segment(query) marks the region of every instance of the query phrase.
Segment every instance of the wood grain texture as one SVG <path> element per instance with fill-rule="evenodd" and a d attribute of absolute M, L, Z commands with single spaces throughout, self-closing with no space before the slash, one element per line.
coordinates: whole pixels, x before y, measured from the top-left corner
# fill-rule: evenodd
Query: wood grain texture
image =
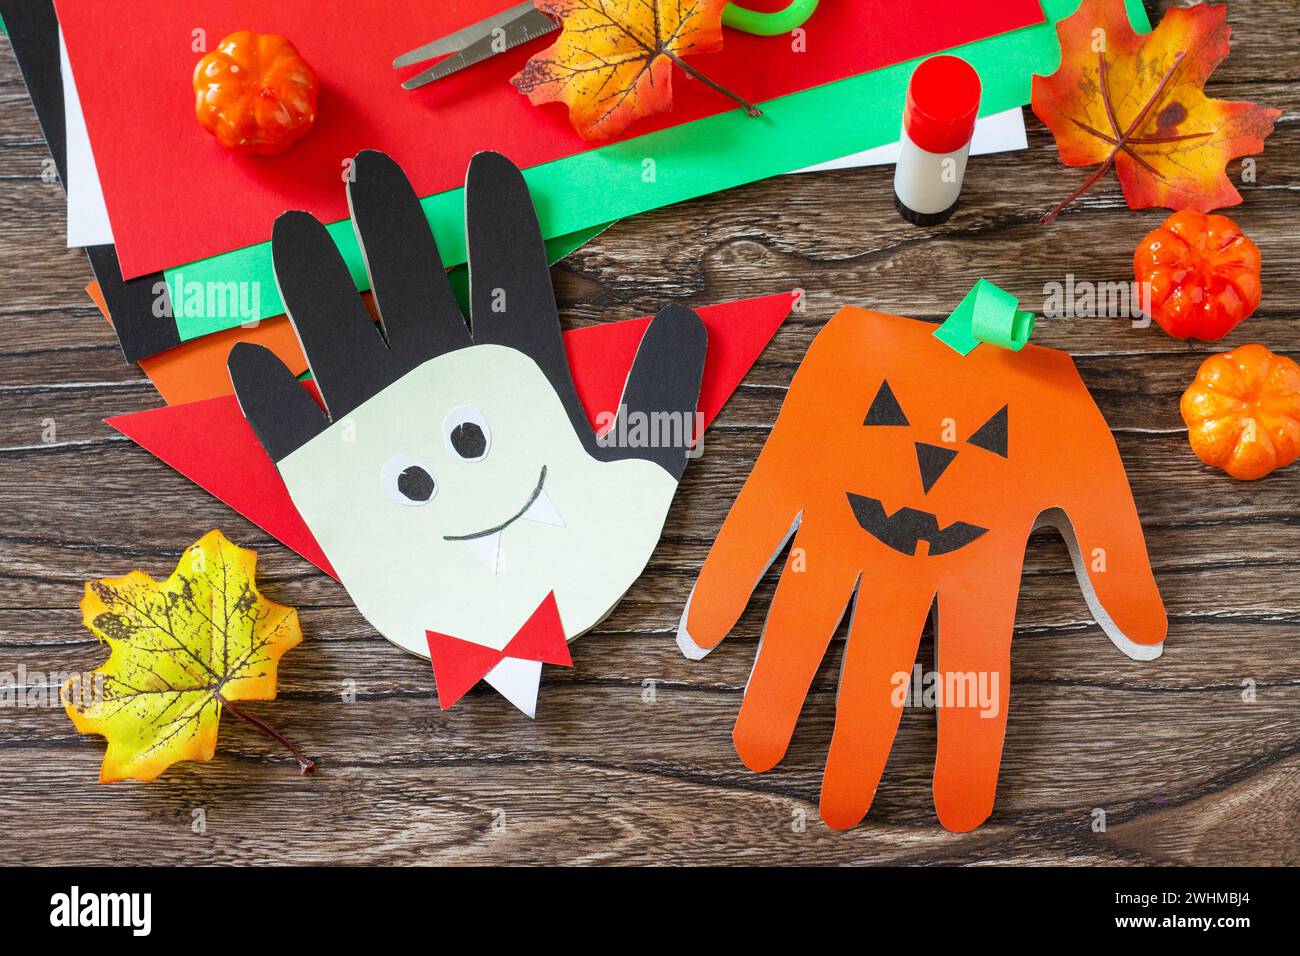
<path fill-rule="evenodd" d="M 934 712 L 908 711 L 870 816 L 854 831 L 833 834 L 817 818 L 818 789 L 831 729 L 843 632 L 823 664 L 785 762 L 761 776 L 738 762 L 729 737 L 773 585 L 766 580 L 733 637 L 703 664 L 684 661 L 672 640 L 685 595 L 778 410 L 791 375 L 816 332 L 843 303 L 937 320 L 983 275 L 1041 311 L 1046 282 L 1129 280 L 1133 245 L 1164 213 L 1128 211 L 1113 176 L 1048 229 L 1036 220 L 1087 173 L 1060 166 L 1050 134 L 1029 114 L 1029 151 L 972 162 L 960 213 L 938 229 L 913 229 L 891 210 L 889 168 L 781 178 L 649 213 L 617 225 L 555 268 L 561 313 L 573 326 L 651 313 L 667 301 L 702 304 L 802 287 L 808 307 L 787 322 L 709 433 L 706 454 L 690 468 L 650 567 L 610 618 L 573 646 L 575 669 L 547 669 L 536 723 L 482 687 L 445 715 L 435 709 L 428 666 L 377 638 L 335 583 L 101 423 L 104 417 L 160 403 L 145 377 L 122 362 L 110 330 L 81 291 L 91 276 L 82 253 L 63 248 L 64 193 L 40 176 L 47 153 L 8 49 L 0 53 L 0 673 L 23 673 L 33 689 L 105 657 L 76 611 L 84 580 L 140 568 L 163 576 L 184 547 L 215 526 L 260 554 L 261 585 L 271 599 L 300 608 L 307 641 L 283 660 L 279 700 L 252 706 L 320 762 L 315 778 L 299 778 L 291 758 L 235 720 L 225 721 L 214 761 L 176 766 L 153 785 L 97 785 L 103 741 L 78 735 L 59 707 L 0 708 L 0 819 L 8 863 L 1115 863 L 1300 864 L 1300 466 L 1247 485 L 1204 467 L 1188 451 L 1177 398 L 1211 346 L 1183 343 L 1119 319 L 1041 320 L 1035 341 L 1071 351 L 1118 437 L 1171 621 L 1165 656 L 1145 666 L 1119 656 L 1089 616 L 1058 535 L 1036 532 L 1029 546 L 1016 629 L 1011 712 L 997 804 L 987 825 L 960 836 L 938 827 L 929 793 L 935 746 Z M 1264 250 L 1264 305 L 1223 347 L 1254 341 L 1300 356 L 1300 247 L 1295 238 L 1300 182 L 1299 70 L 1292 0 L 1233 0 L 1234 51 L 1209 84 L 1211 94 L 1279 107 L 1284 113 L 1234 216 Z M 1091 829 L 1095 808 L 1106 810 L 1106 832 Z M 933 660 L 928 630 L 917 660 Z"/>

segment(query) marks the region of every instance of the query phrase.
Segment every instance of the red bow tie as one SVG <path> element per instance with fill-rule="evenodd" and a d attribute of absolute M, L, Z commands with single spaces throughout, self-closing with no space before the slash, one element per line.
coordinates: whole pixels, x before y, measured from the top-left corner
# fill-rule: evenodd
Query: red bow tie
<path fill-rule="evenodd" d="M 504 648 L 498 650 L 451 636 L 431 631 L 426 632 L 440 708 L 446 710 L 505 658 L 513 658 L 569 667 L 573 666 L 554 594 L 550 592 Z"/>

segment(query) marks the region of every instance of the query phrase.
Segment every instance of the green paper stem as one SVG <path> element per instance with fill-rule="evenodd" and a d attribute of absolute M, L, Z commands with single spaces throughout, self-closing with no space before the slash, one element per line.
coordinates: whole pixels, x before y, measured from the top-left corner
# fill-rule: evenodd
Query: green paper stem
<path fill-rule="evenodd" d="M 935 332 L 935 336 L 962 355 L 967 355 L 982 343 L 1014 351 L 1022 349 L 1028 341 L 1034 326 L 1034 314 L 1018 309 L 1018 299 L 982 277 L 947 319 Z"/>

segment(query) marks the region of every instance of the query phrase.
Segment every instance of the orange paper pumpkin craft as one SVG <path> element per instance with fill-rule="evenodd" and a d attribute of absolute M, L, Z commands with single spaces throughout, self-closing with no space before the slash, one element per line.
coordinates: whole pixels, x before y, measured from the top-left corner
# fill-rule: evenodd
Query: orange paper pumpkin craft
<path fill-rule="evenodd" d="M 1026 540 L 1038 523 L 1059 526 L 1070 548 L 1080 583 L 1097 622 L 1120 651 L 1139 661 L 1160 656 L 1167 624 L 1128 481 L 1112 435 L 1067 354 L 1030 345 L 1017 352 L 983 343 L 964 356 L 936 337 L 934 325 L 856 308 L 843 308 L 816 338 L 797 372 L 772 433 L 713 545 L 683 614 L 677 642 L 687 657 L 702 658 L 732 630 L 766 569 L 793 535 L 732 737 L 742 761 L 752 770 L 766 771 L 782 760 L 816 670 L 845 612 L 850 621 L 838 692 L 836 719 L 821 794 L 821 816 L 834 829 L 854 827 L 869 810 L 905 705 L 916 689 L 912 672 L 923 624 L 937 603 L 938 749 L 933 788 L 938 818 L 949 831 L 970 831 L 992 811 L 1007 716 L 1012 634 Z"/>
<path fill-rule="evenodd" d="M 248 154 L 269 155 L 283 152 L 308 133 L 316 120 L 318 87 L 317 75 L 290 41 L 282 36 L 240 31 L 231 34 L 196 64 L 193 79 L 198 122 L 225 147 Z"/>
<path fill-rule="evenodd" d="M 1198 458 L 1240 480 L 1259 479 L 1300 458 L 1300 366 L 1290 358 L 1273 353 L 1262 345 L 1250 344 L 1206 359 L 1180 401 L 1181 414 L 1189 430 L 1189 442 Z"/>

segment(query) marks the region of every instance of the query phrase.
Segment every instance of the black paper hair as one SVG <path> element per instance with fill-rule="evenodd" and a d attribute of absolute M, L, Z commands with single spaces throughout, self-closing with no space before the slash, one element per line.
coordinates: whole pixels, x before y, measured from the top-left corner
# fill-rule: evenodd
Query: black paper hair
<path fill-rule="evenodd" d="M 349 204 L 380 317 L 378 328 L 358 296 L 345 264 L 323 225 L 307 212 L 287 212 L 276 220 L 272 240 L 276 282 L 328 412 L 324 414 L 280 360 L 262 346 L 241 342 L 231 350 L 228 365 L 239 403 L 264 449 L 277 462 L 416 367 L 441 354 L 487 342 L 512 347 L 532 357 L 550 381 L 589 453 L 602 461 L 633 457 L 654 461 L 678 479 L 685 467 L 687 447 L 608 447 L 597 442 L 570 376 L 540 228 L 523 175 L 506 157 L 489 151 L 475 155 L 469 165 L 465 193 L 472 327 L 462 318 L 419 200 L 399 165 L 382 152 L 364 151 L 356 156 L 347 188 Z M 621 403 L 620 415 L 670 413 L 691 423 L 699 394 L 707 338 L 701 319 L 688 309 L 670 305 L 654 318 L 642 339 Z"/>

